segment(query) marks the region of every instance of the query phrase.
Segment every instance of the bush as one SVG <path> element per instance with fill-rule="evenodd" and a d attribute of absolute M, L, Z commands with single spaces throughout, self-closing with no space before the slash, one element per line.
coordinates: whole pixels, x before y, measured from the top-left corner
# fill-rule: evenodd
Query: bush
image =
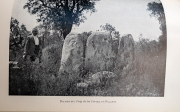
<path fill-rule="evenodd" d="M 63 46 L 54 44 L 49 46 L 48 46 L 42 50 L 42 61 L 41 66 L 46 69 L 47 72 L 50 73 L 54 74 L 56 76 L 58 71 L 60 67 L 61 55 L 62 51 L 62 47 Z"/>
<path fill-rule="evenodd" d="M 112 72 L 118 75 L 112 79 L 106 79 L 102 78 L 100 84 L 86 84 L 90 78 L 93 74 L 87 71 L 89 70 L 84 70 L 80 73 L 76 75 L 67 73 L 58 73 L 60 66 L 62 48 L 62 44 L 52 44 L 58 41 L 54 42 L 49 37 L 51 44 L 47 42 L 45 47 L 42 52 L 42 61 L 40 64 L 34 63 L 26 63 L 26 67 L 22 69 L 14 69 L 10 68 L 10 94 L 17 95 L 15 94 L 27 95 L 31 95 L 62 96 L 164 96 L 165 73 L 166 61 L 166 49 L 162 49 L 160 42 L 154 41 L 150 41 L 146 39 L 141 39 L 135 43 L 134 48 L 134 59 L 131 61 L 125 60 L 128 58 L 123 58 L 123 60 L 117 60 L 116 66 Z M 85 87 L 76 86 L 80 84 Z M 125 55 L 126 50 L 122 51 Z"/>
<path fill-rule="evenodd" d="M 166 61 L 166 52 L 164 48 L 164 51 L 162 51 L 159 46 L 159 42 L 146 40 L 147 39 L 140 39 L 135 45 L 135 60 L 132 62 L 134 67 L 132 68 L 134 69 L 130 69 L 130 67 L 122 67 L 121 71 L 120 69 L 120 74 L 125 74 L 120 76 L 119 76 L 117 80 L 118 80 L 118 84 L 116 85 L 118 89 L 118 91 L 116 91 L 116 95 L 121 96 L 164 96 L 165 73 Z M 125 76 L 126 77 L 121 77 L 121 76 Z"/>
<path fill-rule="evenodd" d="M 60 36 L 59 33 L 55 32 L 51 35 L 47 34 L 41 37 L 43 40 L 43 48 L 47 48 L 46 47 L 54 44 L 58 45 L 63 46 L 64 41 L 63 37 Z"/>

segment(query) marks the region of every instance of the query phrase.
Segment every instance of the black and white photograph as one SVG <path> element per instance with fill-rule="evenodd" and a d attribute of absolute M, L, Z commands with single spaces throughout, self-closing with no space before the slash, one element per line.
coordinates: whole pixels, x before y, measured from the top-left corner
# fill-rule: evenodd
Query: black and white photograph
<path fill-rule="evenodd" d="M 165 14 L 163 5 L 160 0 L 14 0 L 11 17 L 9 31 L 10 29 L 9 40 L 9 95 L 12 96 L 100 96 L 107 97 L 105 96 L 126 97 L 164 97 L 165 92 L 166 64 L 167 42 L 166 13 Z"/>

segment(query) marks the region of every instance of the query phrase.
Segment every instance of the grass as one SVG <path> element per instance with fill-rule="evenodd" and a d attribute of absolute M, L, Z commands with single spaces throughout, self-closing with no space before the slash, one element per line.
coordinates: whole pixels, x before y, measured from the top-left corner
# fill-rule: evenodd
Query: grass
<path fill-rule="evenodd" d="M 158 42 L 154 42 L 154 45 L 152 41 L 144 40 L 143 39 L 135 43 L 134 54 L 134 60 L 130 63 L 125 63 L 126 65 L 124 67 L 122 62 L 117 60 L 116 67 L 112 71 L 118 76 L 111 79 L 105 80 L 101 80 L 99 84 L 96 83 L 86 86 L 86 80 L 89 80 L 93 73 L 82 72 L 86 74 L 60 74 L 58 72 L 60 65 L 61 55 L 62 49 L 62 45 L 55 44 L 47 45 L 43 50 L 42 59 L 42 63 L 38 64 L 33 63 L 26 63 L 26 67 L 22 69 L 14 69 L 11 65 L 9 71 L 9 95 L 33 95 L 56 96 L 160 96 L 164 96 L 165 75 L 166 59 L 166 49 L 162 50 Z M 80 83 L 87 87 L 79 87 L 76 85 L 80 84 Z"/>

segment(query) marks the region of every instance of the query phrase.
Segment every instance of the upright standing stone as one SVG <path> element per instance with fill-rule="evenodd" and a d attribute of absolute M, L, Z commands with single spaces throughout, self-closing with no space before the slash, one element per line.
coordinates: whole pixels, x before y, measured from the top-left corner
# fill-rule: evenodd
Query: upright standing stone
<path fill-rule="evenodd" d="M 129 72 L 128 71 L 133 68 L 134 54 L 134 42 L 133 38 L 131 34 L 125 34 L 127 35 L 123 35 L 119 43 L 119 47 L 118 54 L 116 61 L 115 73 L 118 75 L 122 75 L 123 77 L 123 73 Z M 126 72 L 124 72 L 125 70 Z"/>
<path fill-rule="evenodd" d="M 95 73 L 101 71 L 113 71 L 114 67 L 114 61 L 116 57 L 116 50 L 113 50 L 113 45 L 114 41 L 119 41 L 117 40 L 113 40 L 111 34 L 108 32 L 95 32 L 90 35 L 87 40 L 87 45 L 85 57 L 85 69 L 89 71 L 90 72 Z"/>
<path fill-rule="evenodd" d="M 126 60 L 129 59 L 129 61 L 133 61 L 134 59 L 134 42 L 133 38 L 131 34 L 125 34 L 127 35 L 123 35 L 120 41 L 119 54 L 123 57 L 120 57 L 124 59 L 122 60 Z"/>
<path fill-rule="evenodd" d="M 59 71 L 61 73 L 66 73 L 73 74 L 80 73 L 80 72 L 84 67 L 84 61 L 85 45 L 87 38 L 88 37 L 83 37 L 85 36 L 79 34 L 75 34 L 71 33 L 72 34 L 69 34 L 66 38 L 64 42 L 62 53 L 61 63 Z"/>

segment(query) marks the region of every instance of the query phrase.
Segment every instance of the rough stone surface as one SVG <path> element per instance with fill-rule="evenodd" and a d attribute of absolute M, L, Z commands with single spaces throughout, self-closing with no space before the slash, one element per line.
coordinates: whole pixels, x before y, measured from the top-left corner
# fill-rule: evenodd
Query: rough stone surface
<path fill-rule="evenodd" d="M 101 85 L 109 81 L 110 83 L 110 79 L 111 80 L 115 79 L 117 75 L 112 72 L 108 71 L 100 71 L 102 72 L 98 72 L 94 74 L 91 74 L 88 79 L 89 80 L 84 80 L 84 82 L 81 82 L 77 84 L 77 87 L 81 87 L 86 88 L 89 86 L 96 85 Z"/>
<path fill-rule="evenodd" d="M 71 33 L 72 34 L 69 34 L 66 38 L 64 42 L 62 53 L 61 64 L 59 71 L 59 73 L 63 73 L 74 74 L 79 73 L 84 69 L 84 65 L 85 49 L 85 44 L 87 39 L 88 38 L 84 36 L 79 34 L 75 34 Z"/>
<path fill-rule="evenodd" d="M 88 83 L 82 82 L 81 83 L 77 83 L 77 87 L 80 88 L 78 87 L 83 88 L 87 88 L 88 87 Z"/>
<path fill-rule="evenodd" d="M 127 35 L 123 35 L 120 41 L 120 43 L 119 47 L 120 45 L 119 49 L 120 47 L 119 52 L 120 57 L 121 55 L 122 60 L 127 60 L 129 62 L 134 60 L 134 42 L 133 38 L 131 34 L 125 34 Z"/>
<path fill-rule="evenodd" d="M 85 69 L 92 73 L 95 73 L 101 71 L 113 71 L 114 65 L 114 61 L 116 57 L 117 51 L 117 49 L 113 49 L 113 43 L 116 41 L 117 44 L 119 40 L 113 40 L 111 34 L 107 32 L 97 32 L 93 33 L 88 37 L 86 45 L 85 62 Z M 118 49 L 118 46 L 117 47 Z"/>
<path fill-rule="evenodd" d="M 100 71 L 102 72 L 98 72 L 94 74 L 90 77 L 91 82 L 89 83 L 94 84 L 99 84 L 104 82 L 105 81 L 112 79 L 116 77 L 116 74 L 112 73 L 114 72 L 104 71 Z"/>
<path fill-rule="evenodd" d="M 116 68 L 115 72 L 116 71 L 115 73 L 118 75 L 122 75 L 123 74 L 122 72 L 123 68 L 124 70 L 125 68 L 127 73 L 130 69 L 132 69 L 133 64 L 132 66 L 132 64 L 134 60 L 134 42 L 133 38 L 131 34 L 125 34 L 127 35 L 123 35 L 119 43 L 118 55 L 116 61 Z"/>

